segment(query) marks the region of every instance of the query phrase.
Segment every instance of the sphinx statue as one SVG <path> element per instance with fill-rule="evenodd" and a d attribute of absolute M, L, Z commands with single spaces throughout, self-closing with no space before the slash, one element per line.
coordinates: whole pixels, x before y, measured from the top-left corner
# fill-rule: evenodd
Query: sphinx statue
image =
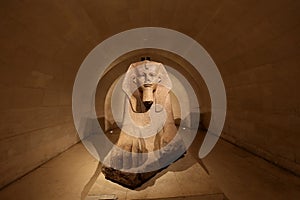
<path fill-rule="evenodd" d="M 177 133 L 177 129 L 175 125 L 172 109 L 171 101 L 169 92 L 172 87 L 172 83 L 164 66 L 160 63 L 147 60 L 131 64 L 126 73 L 122 86 L 122 88 L 126 95 L 123 121 L 119 138 L 116 144 L 116 148 L 123 149 L 117 151 L 113 149 L 108 159 L 110 159 L 110 167 L 105 166 L 101 169 L 105 177 L 128 187 L 134 188 L 155 174 L 156 172 L 151 172 L 143 173 L 143 169 L 149 167 L 149 162 L 147 162 L 147 152 L 155 151 L 164 147 L 170 143 Z M 132 168 L 139 168 L 141 172 L 134 173 L 125 172 L 121 169 L 130 169 Z"/>

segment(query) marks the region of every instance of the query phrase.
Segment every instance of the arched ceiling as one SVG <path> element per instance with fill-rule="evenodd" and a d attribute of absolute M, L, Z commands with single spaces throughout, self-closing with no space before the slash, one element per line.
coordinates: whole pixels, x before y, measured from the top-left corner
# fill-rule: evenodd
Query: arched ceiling
<path fill-rule="evenodd" d="M 179 31 L 197 40 L 211 55 L 219 67 L 222 75 L 227 76 L 231 74 L 232 70 L 243 71 L 243 68 L 248 68 L 259 65 L 277 58 L 291 56 L 292 52 L 278 53 L 278 46 L 283 46 L 281 40 L 277 42 L 275 38 L 295 36 L 300 32 L 295 28 L 299 23 L 299 17 L 298 13 L 299 1 L 295 0 L 279 0 L 275 1 L 269 0 L 264 1 L 254 0 L 192 0 L 188 1 L 180 0 L 169 0 L 165 1 L 155 0 L 117 0 L 109 1 L 87 0 L 79 0 L 62 2 L 57 0 L 51 1 L 25 1 L 13 0 L 1 2 L 1 17 L 7 20 L 2 20 L 3 31 L 1 31 L 3 41 L 1 45 L 5 54 L 11 51 L 26 57 L 28 53 L 20 53 L 21 48 L 34 49 L 33 54 L 45 55 L 54 62 L 58 62 L 66 66 L 78 67 L 88 52 L 103 40 L 117 33 L 133 28 L 150 26 L 163 27 Z M 287 41 L 287 49 L 296 49 L 293 45 L 294 41 Z M 271 54 L 281 54 L 276 56 L 269 55 L 266 59 L 261 57 L 264 52 Z M 260 59 L 253 59 L 258 55 Z M 5 58 L 1 59 L 6 63 Z M 14 40 L 14 44 L 9 43 Z"/>
<path fill-rule="evenodd" d="M 137 0 L 133 1 L 111 1 L 83 0 L 79 2 L 99 35 L 105 38 L 120 32 L 133 28 L 150 26 L 159 27 L 163 27 L 176 30 L 185 34 L 193 38 L 206 48 L 220 67 L 236 57 L 254 49 L 290 30 L 299 23 L 299 18 L 297 15 L 297 7 L 300 4 L 295 1 L 283 1 L 285 0 L 274 1 L 228 0 L 211 0 L 213 1 L 199 0 L 188 1 L 180 0 L 162 1 L 158 0 L 150 1 L 141 1 Z"/>

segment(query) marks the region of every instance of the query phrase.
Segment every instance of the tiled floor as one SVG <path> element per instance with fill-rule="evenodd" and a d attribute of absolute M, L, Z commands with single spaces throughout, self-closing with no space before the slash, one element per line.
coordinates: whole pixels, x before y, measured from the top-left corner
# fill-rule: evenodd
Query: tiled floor
<path fill-rule="evenodd" d="M 140 188 L 136 190 L 121 189 L 120 186 L 105 180 L 99 172 L 100 165 L 85 149 L 82 144 L 77 144 L 57 157 L 46 163 L 31 173 L 27 175 L 0 191 L 0 199 L 6 200 L 13 199 L 30 199 L 49 200 L 80 199 L 89 194 L 98 194 L 104 191 L 108 193 L 116 190 L 112 189 L 116 187 L 120 189 L 119 195 L 123 192 L 123 197 L 138 199 L 150 198 L 151 199 L 158 198 L 163 199 L 168 196 L 182 196 L 174 199 L 222 199 L 222 192 L 231 200 L 255 200 L 259 199 L 286 200 L 300 199 L 300 178 L 232 145 L 220 139 L 212 152 L 201 162 L 196 157 L 198 149 L 194 145 L 190 150 L 186 157 L 177 161 L 175 164 L 163 171 Z M 205 195 L 206 191 L 212 195 Z M 209 174 L 207 174 L 204 169 L 208 170 Z M 188 198 L 189 195 L 195 195 Z"/>

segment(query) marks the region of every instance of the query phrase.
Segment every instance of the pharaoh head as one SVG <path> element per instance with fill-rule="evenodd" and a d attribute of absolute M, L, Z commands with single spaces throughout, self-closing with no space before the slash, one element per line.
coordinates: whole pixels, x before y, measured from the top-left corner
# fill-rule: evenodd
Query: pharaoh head
<path fill-rule="evenodd" d="M 156 105 L 160 105 L 161 109 L 164 105 L 164 101 L 172 85 L 169 77 L 164 67 L 161 63 L 150 61 L 144 61 L 131 64 L 125 76 L 123 84 L 123 89 L 127 95 L 130 100 L 132 110 L 136 112 L 140 112 L 147 111 L 152 105 L 154 103 L 157 111 L 159 111 L 159 107 Z"/>

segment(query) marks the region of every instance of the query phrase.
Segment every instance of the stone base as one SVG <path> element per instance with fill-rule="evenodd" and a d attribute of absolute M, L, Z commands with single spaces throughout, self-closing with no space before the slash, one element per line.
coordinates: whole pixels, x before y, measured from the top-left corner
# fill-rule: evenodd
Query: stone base
<path fill-rule="evenodd" d="M 111 181 L 119 184 L 128 188 L 133 189 L 134 189 L 140 186 L 152 177 L 158 172 L 156 171 L 144 173 L 134 173 L 124 172 L 107 167 L 102 167 L 102 173 L 104 174 L 105 178 Z"/>
<path fill-rule="evenodd" d="M 108 163 L 111 165 L 103 165 L 101 170 L 103 173 L 106 179 L 131 189 L 134 189 L 140 186 L 147 181 L 157 173 L 167 167 L 173 162 L 183 157 L 185 153 L 185 149 L 183 140 L 179 137 L 174 138 L 172 142 L 168 145 L 160 150 L 159 155 L 151 154 L 151 156 L 147 155 L 147 157 L 141 157 L 139 161 L 143 162 L 135 168 L 130 169 L 137 169 L 130 172 L 126 172 L 118 170 L 123 163 L 125 158 L 127 158 L 131 156 L 129 152 L 127 156 L 116 148 L 111 151 L 112 153 L 105 159 L 109 159 L 104 163 Z M 139 172 L 146 172 L 144 173 L 133 173 L 134 171 Z M 111 167 L 116 164 L 116 167 Z"/>
<path fill-rule="evenodd" d="M 150 172 L 142 173 L 132 173 L 120 171 L 110 167 L 103 166 L 101 170 L 104 175 L 106 179 L 119 184 L 130 189 L 134 189 L 140 186 L 144 183 L 146 182 L 154 176 L 159 172 L 168 167 L 168 166 L 162 169 Z M 183 154 L 178 160 L 184 157 L 185 154 Z M 176 159 L 175 163 L 177 161 Z"/>
<path fill-rule="evenodd" d="M 89 190 L 87 197 L 93 198 L 101 195 L 109 195 L 113 194 L 117 196 L 118 200 L 138 199 L 142 200 L 149 199 L 182 199 L 201 200 L 199 199 L 221 200 L 225 199 L 223 192 L 217 186 L 212 178 L 203 168 L 191 154 L 186 153 L 184 157 L 178 160 L 164 169 L 160 171 L 140 186 L 134 189 L 134 190 L 112 181 L 107 180 L 102 173 L 97 178 Z"/>

